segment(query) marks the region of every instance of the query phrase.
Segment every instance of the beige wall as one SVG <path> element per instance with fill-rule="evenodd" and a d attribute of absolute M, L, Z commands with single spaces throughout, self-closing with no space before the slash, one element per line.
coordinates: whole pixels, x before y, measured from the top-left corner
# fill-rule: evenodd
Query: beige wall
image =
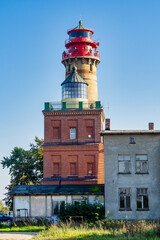
<path fill-rule="evenodd" d="M 84 58 L 80 57 L 76 57 L 78 58 L 70 58 L 62 61 L 66 69 L 65 77 L 67 78 L 71 73 L 72 71 L 72 67 L 75 66 L 77 67 L 77 70 L 79 74 L 88 84 L 88 101 L 98 101 L 98 97 L 97 80 L 97 67 L 100 61 L 98 59 L 85 57 Z M 70 72 L 68 72 L 68 67 L 70 64 Z M 90 65 L 92 65 L 92 71 L 90 71 Z"/>
<path fill-rule="evenodd" d="M 39 217 L 46 217 L 50 218 L 52 213 L 52 201 L 65 201 L 65 203 L 69 203 L 72 204 L 73 200 L 79 200 L 84 198 L 88 199 L 88 202 L 92 204 L 96 202 L 100 203 L 104 203 L 104 197 L 103 195 L 97 196 L 93 195 L 87 196 L 84 195 L 83 197 L 79 195 L 69 196 L 71 195 L 65 196 L 67 195 L 62 195 L 60 196 L 15 196 L 13 197 L 14 201 L 14 216 L 16 219 L 17 215 L 17 209 L 24 209 L 24 208 L 28 210 L 28 214 L 30 218 Z"/>

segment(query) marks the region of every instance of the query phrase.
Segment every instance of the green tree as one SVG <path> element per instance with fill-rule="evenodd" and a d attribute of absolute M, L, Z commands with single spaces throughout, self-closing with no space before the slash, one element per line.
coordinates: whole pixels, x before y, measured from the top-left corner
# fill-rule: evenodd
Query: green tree
<path fill-rule="evenodd" d="M 23 185 L 35 184 L 39 184 L 41 179 L 42 179 L 43 173 L 43 150 L 42 146 L 44 142 L 43 139 L 38 139 L 40 138 L 35 137 L 35 143 L 30 144 L 30 148 L 29 150 L 25 150 L 22 148 L 15 147 L 11 152 L 11 153 L 10 157 L 4 157 L 1 161 L 2 167 L 4 168 L 8 168 L 10 176 L 11 176 L 10 183 L 6 188 L 8 192 L 12 190 L 15 187 L 20 184 Z M 5 200 L 6 205 L 11 207 L 12 209 L 12 200 L 9 196 L 9 192 L 8 194 L 7 192 Z"/>
<path fill-rule="evenodd" d="M 0 201 L 0 213 L 7 214 L 7 213 L 9 210 L 9 208 L 5 206 L 4 205 L 2 201 Z"/>

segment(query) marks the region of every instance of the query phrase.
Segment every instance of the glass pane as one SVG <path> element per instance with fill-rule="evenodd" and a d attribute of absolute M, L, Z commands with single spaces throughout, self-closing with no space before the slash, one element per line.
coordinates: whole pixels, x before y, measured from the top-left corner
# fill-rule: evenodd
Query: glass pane
<path fill-rule="evenodd" d="M 118 155 L 118 160 L 130 160 L 130 155 Z"/>
<path fill-rule="evenodd" d="M 53 214 L 57 215 L 58 213 L 58 201 L 53 201 Z"/>
<path fill-rule="evenodd" d="M 124 208 L 125 207 L 124 200 L 124 196 L 120 196 L 120 208 Z"/>
<path fill-rule="evenodd" d="M 125 163 L 125 171 L 126 173 L 130 171 L 130 161 L 123 162 Z"/>
<path fill-rule="evenodd" d="M 145 173 L 149 172 L 148 171 L 148 161 L 143 161 L 142 164 L 142 171 Z"/>
<path fill-rule="evenodd" d="M 130 171 L 130 161 L 122 161 L 120 162 L 119 163 L 119 172 L 122 173 L 129 173 Z"/>
<path fill-rule="evenodd" d="M 143 202 L 144 208 L 148 208 L 148 196 L 143 196 Z"/>
<path fill-rule="evenodd" d="M 126 196 L 126 208 L 128 208 L 129 210 L 130 206 L 130 196 Z"/>
<path fill-rule="evenodd" d="M 124 160 L 130 160 L 130 155 L 124 155 Z"/>
<path fill-rule="evenodd" d="M 137 174 L 139 172 L 141 172 L 141 162 L 140 161 L 136 161 L 136 170 Z"/>
<path fill-rule="evenodd" d="M 65 201 L 60 201 L 60 213 L 63 213 L 65 209 Z"/>
<path fill-rule="evenodd" d="M 124 162 L 119 162 L 119 172 L 124 173 L 125 171 L 125 166 Z"/>
<path fill-rule="evenodd" d="M 137 199 L 137 209 L 142 209 L 142 196 L 138 196 Z"/>
<path fill-rule="evenodd" d="M 136 155 L 136 160 L 147 160 L 148 159 L 148 155 L 146 154 L 144 155 Z"/>
<path fill-rule="evenodd" d="M 71 128 L 70 131 L 70 139 L 72 140 L 76 139 L 76 128 Z"/>

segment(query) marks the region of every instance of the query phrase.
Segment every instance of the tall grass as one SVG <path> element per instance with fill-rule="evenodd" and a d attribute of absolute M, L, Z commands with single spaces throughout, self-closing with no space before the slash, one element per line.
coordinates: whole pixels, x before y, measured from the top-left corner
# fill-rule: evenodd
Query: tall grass
<path fill-rule="evenodd" d="M 58 226 L 53 225 L 47 230 L 43 231 L 33 239 L 44 240 L 81 240 L 104 240 L 108 239 L 110 240 L 114 239 L 123 240 L 123 239 L 134 240 L 144 239 L 149 240 L 156 240 L 160 239 L 160 226 L 159 222 L 150 221 L 122 221 L 102 220 L 104 221 L 99 221 L 95 224 L 89 223 L 84 222 L 84 223 L 79 224 L 72 222 L 68 222 L 64 223 L 60 222 Z"/>

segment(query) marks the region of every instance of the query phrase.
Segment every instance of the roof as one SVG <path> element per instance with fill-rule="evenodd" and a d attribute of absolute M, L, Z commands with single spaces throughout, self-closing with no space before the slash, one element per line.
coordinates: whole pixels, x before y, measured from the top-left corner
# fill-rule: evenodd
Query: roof
<path fill-rule="evenodd" d="M 101 137 L 102 136 L 105 135 L 137 135 L 152 134 L 160 134 L 160 130 L 104 130 L 100 132 Z"/>
<path fill-rule="evenodd" d="M 63 84 L 70 83 L 80 83 L 87 84 L 88 85 L 86 81 L 77 73 L 77 67 L 75 66 L 74 65 L 72 73 L 65 79 L 61 85 L 62 87 Z"/>
<path fill-rule="evenodd" d="M 79 24 L 79 25 L 72 29 L 68 30 L 68 32 L 66 33 L 70 34 L 71 32 L 83 30 L 91 32 L 92 34 L 95 32 L 91 29 L 87 28 L 82 25 L 82 21 L 80 19 Z"/>
<path fill-rule="evenodd" d="M 80 195 L 78 194 L 83 195 L 85 194 L 90 195 L 88 194 L 95 195 L 99 195 L 104 194 L 104 185 L 88 184 L 84 184 L 78 185 L 78 184 L 76 185 L 19 185 L 12 190 L 10 191 L 10 195 L 14 196 L 15 195 L 20 195 L 18 196 L 27 195 L 76 195 L 74 194 Z"/>

